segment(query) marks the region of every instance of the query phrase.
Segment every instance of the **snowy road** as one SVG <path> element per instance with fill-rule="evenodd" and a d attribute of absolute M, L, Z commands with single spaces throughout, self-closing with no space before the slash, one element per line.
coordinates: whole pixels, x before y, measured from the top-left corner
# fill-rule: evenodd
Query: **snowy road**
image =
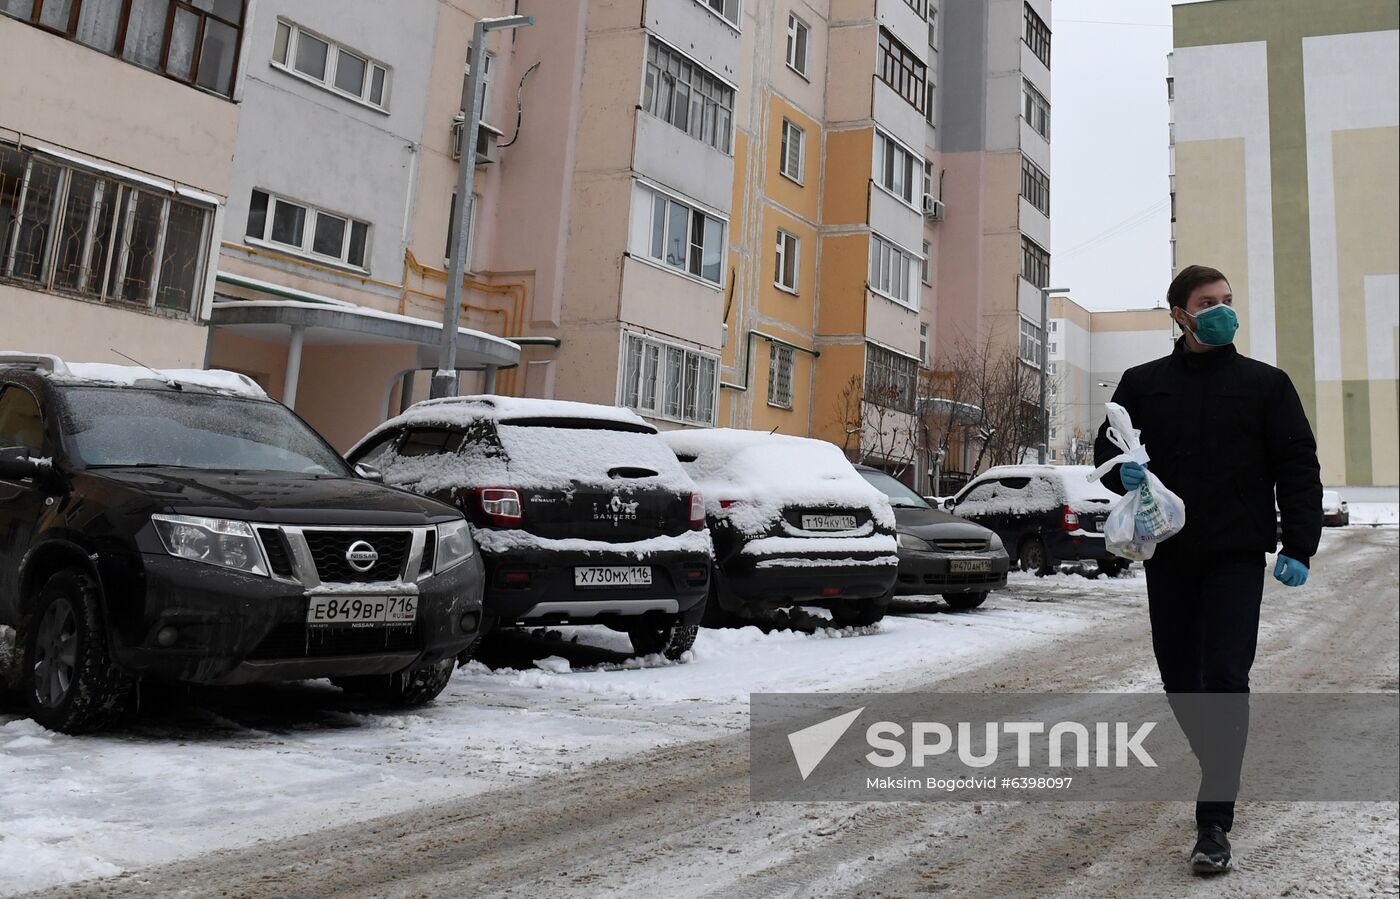
<path fill-rule="evenodd" d="M 947 613 L 939 602 L 909 607 L 872 634 L 704 632 L 691 664 L 636 668 L 610 645 L 541 648 L 570 657 L 530 671 L 462 671 L 436 706 L 408 715 L 386 715 L 346 704 L 331 687 L 222 692 L 170 704 L 127 734 L 73 741 L 0 713 L 0 892 L 39 888 L 77 878 L 130 872 L 99 882 L 59 887 L 48 895 L 143 896 L 735 895 L 1280 895 L 1286 892 L 1392 896 L 1397 890 L 1397 810 L 1394 805 L 1255 804 L 1242 807 L 1236 834 L 1240 869 L 1219 883 L 1194 882 L 1184 869 L 1192 834 L 1187 803 L 1098 804 L 1074 803 L 753 804 L 748 802 L 746 710 L 750 690 L 1155 690 L 1141 574 L 1123 580 L 1014 576 L 1012 588 L 973 613 Z M 1308 588 L 1289 592 L 1269 581 L 1255 681 L 1256 690 L 1394 690 L 1398 687 L 1396 529 L 1329 531 Z"/>

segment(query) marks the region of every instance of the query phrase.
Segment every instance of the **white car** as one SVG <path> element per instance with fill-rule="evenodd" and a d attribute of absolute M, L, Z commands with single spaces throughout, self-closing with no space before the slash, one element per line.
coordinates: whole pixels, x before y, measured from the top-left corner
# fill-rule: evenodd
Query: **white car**
<path fill-rule="evenodd" d="M 1335 490 L 1324 490 L 1322 500 L 1324 526 L 1336 527 L 1349 525 L 1349 511 L 1347 503 L 1342 499 L 1339 492 Z"/>

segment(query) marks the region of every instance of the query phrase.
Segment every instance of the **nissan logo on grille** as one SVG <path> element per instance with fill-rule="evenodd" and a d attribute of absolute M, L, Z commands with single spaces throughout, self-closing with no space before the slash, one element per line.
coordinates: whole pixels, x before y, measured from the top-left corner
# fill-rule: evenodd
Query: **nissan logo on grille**
<path fill-rule="evenodd" d="M 346 562 L 356 571 L 362 573 L 368 572 L 378 561 L 379 555 L 372 545 L 363 540 L 357 540 L 348 547 L 345 554 Z"/>

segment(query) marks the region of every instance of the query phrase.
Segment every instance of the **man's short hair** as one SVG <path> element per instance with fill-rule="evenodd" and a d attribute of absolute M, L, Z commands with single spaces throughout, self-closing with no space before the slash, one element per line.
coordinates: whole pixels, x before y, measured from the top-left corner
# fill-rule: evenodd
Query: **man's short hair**
<path fill-rule="evenodd" d="M 1190 265 L 1177 274 L 1169 286 L 1167 293 L 1167 301 L 1170 307 L 1185 307 L 1193 291 L 1201 285 L 1228 280 L 1222 272 L 1212 267 L 1197 265 Z"/>

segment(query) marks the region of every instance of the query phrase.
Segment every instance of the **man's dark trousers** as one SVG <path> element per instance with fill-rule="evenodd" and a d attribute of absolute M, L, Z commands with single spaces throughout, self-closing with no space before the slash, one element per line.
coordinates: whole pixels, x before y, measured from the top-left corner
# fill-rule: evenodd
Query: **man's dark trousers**
<path fill-rule="evenodd" d="M 1230 831 L 1248 730 L 1249 673 L 1254 660 L 1266 567 L 1263 553 L 1232 553 L 1183 556 L 1163 551 L 1168 544 L 1160 546 L 1159 555 L 1145 564 L 1154 652 L 1165 689 L 1179 723 L 1202 767 L 1202 783 L 1196 810 L 1197 826 L 1216 824 Z M 1185 694 L 1235 694 L 1202 699 Z"/>

